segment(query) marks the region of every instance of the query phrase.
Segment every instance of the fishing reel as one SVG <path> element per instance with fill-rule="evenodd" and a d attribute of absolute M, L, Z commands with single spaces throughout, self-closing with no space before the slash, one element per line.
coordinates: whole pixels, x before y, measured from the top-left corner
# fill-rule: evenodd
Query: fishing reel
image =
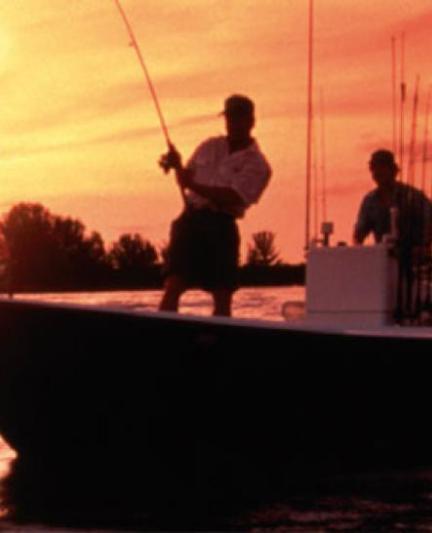
<path fill-rule="evenodd" d="M 162 155 L 159 161 L 159 165 L 163 170 L 166 175 L 171 169 L 178 169 L 182 167 L 182 161 L 180 153 L 175 149 L 174 145 L 170 145 L 168 153 Z"/>

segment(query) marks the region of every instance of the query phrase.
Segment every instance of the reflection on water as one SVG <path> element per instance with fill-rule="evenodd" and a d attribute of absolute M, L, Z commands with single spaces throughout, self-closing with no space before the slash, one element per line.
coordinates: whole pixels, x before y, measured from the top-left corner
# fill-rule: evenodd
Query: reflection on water
<path fill-rule="evenodd" d="M 4 440 L 0 437 L 0 478 L 6 476 L 9 471 L 11 462 L 16 456 L 15 451 L 10 448 Z"/>
<path fill-rule="evenodd" d="M 408 472 L 373 474 L 323 480 L 309 487 L 306 492 L 304 488 L 288 498 L 268 505 L 262 506 L 246 514 L 237 521 L 239 528 L 257 533 L 272 531 L 291 531 L 306 533 L 320 531 L 355 531 L 359 532 L 432 531 L 432 471 L 412 471 Z"/>
<path fill-rule="evenodd" d="M 9 447 L 5 441 L 0 437 L 0 481 L 6 478 L 7 475 L 9 474 L 12 462 L 16 457 L 15 451 Z M 3 506 L 0 501 L 0 517 L 1 517 L 7 514 L 7 510 Z"/>
<path fill-rule="evenodd" d="M 288 310 L 289 318 L 296 319 L 303 315 L 304 309 L 304 287 L 267 287 L 263 288 L 243 288 L 235 293 L 233 301 L 233 316 L 240 318 L 260 319 L 280 321 L 284 319 L 282 309 Z M 67 303 L 119 308 L 134 311 L 157 311 L 161 296 L 161 291 L 150 290 L 146 291 L 89 292 L 65 293 L 52 293 L 19 295 L 15 298 L 39 300 L 55 303 Z M 207 293 L 195 289 L 184 294 L 180 303 L 180 313 L 192 315 L 209 316 L 212 312 L 212 297 Z"/>

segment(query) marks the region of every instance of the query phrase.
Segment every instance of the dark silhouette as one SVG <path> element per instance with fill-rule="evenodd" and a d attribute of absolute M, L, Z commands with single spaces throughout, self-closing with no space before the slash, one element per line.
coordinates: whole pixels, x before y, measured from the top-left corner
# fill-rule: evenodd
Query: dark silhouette
<path fill-rule="evenodd" d="M 367 236 L 372 233 L 376 242 L 380 242 L 385 234 L 389 234 L 391 227 L 391 207 L 396 209 L 396 221 L 399 243 L 404 248 L 410 248 L 430 243 L 431 239 L 432 205 L 428 198 L 419 190 L 412 186 L 397 181 L 398 167 L 391 151 L 380 149 L 373 153 L 369 162 L 369 168 L 373 179 L 377 187 L 366 195 L 362 201 L 354 231 L 353 239 L 355 243 L 362 244 Z"/>
<path fill-rule="evenodd" d="M 0 287 L 3 287 L 11 296 L 12 294 L 10 291 L 9 268 L 10 260 L 7 245 L 4 237 L 0 232 Z"/>
<path fill-rule="evenodd" d="M 299 487 L 320 489 L 320 479 L 345 481 L 354 472 L 356 487 L 373 473 L 398 473 L 430 466 L 432 439 L 427 421 L 430 414 L 430 339 L 403 336 L 341 335 L 245 324 L 236 327 L 223 321 L 203 322 L 152 315 L 144 316 L 19 302 L 0 301 L 0 433 L 18 453 L 9 481 L 6 501 L 15 518 L 34 523 L 53 523 L 78 527 L 147 531 L 239 531 L 239 525 L 226 520 L 228 512 L 241 517 L 248 506 L 254 509 L 267 497 L 297 502 Z"/>
<path fill-rule="evenodd" d="M 226 99 L 223 113 L 225 117 L 227 135 L 209 139 L 199 146 L 188 163 L 183 165 L 181 157 L 174 146 L 161 159 L 160 164 L 167 171 L 174 168 L 185 202 L 184 212 L 172 223 L 166 270 L 165 292 L 160 305 L 160 310 L 177 311 L 180 297 L 190 287 L 197 286 L 210 292 L 214 300 L 214 314 L 230 316 L 232 296 L 238 285 L 237 276 L 240 239 L 236 219 L 242 217 L 249 206 L 258 201 L 269 180 L 271 170 L 251 134 L 255 122 L 253 101 L 244 96 L 234 95 Z"/>
<path fill-rule="evenodd" d="M 305 263 L 295 264 L 286 264 L 278 263 L 270 266 L 251 264 L 247 264 L 240 267 L 239 274 L 239 282 L 240 286 L 256 287 L 263 286 L 274 286 L 305 285 Z"/>
<path fill-rule="evenodd" d="M 21 203 L 16 205 L 4 216 L 0 226 L 0 289 L 10 294 L 16 292 L 39 291 L 142 289 L 160 289 L 163 285 L 163 273 L 168 259 L 168 247 L 165 243 L 157 249 L 151 242 L 138 234 L 123 234 L 106 253 L 104 243 L 99 233 L 93 232 L 87 235 L 84 224 L 78 220 L 53 214 L 39 203 Z M 250 253 L 254 260 L 238 268 L 237 283 L 241 286 L 269 286 L 304 284 L 304 265 L 281 264 L 274 249 L 274 233 L 262 230 L 254 235 L 255 251 Z"/>
<path fill-rule="evenodd" d="M 156 248 L 148 241 L 143 239 L 140 235 L 136 234 L 125 234 L 121 236 L 118 241 L 114 243 L 110 252 L 110 260 L 114 268 L 126 272 L 136 272 L 153 266 L 157 263 L 158 255 Z"/>
<path fill-rule="evenodd" d="M 275 233 L 268 231 L 260 231 L 252 235 L 253 245 L 248 246 L 247 265 L 266 266 L 271 266 L 280 263 L 279 257 L 279 253 L 276 251 L 274 242 L 275 238 Z"/>
<path fill-rule="evenodd" d="M 162 245 L 160 245 L 159 250 L 159 255 L 162 265 L 166 265 L 168 261 L 168 253 L 169 245 L 168 243 L 164 241 Z"/>
<path fill-rule="evenodd" d="M 362 202 L 354 230 L 353 240 L 357 244 L 362 244 L 367 236 L 372 233 L 376 242 L 381 242 L 386 234 L 392 233 L 396 246 L 395 250 L 398 258 L 397 302 L 394 315 L 397 321 L 401 322 L 406 318 L 411 320 L 420 318 L 420 313 L 424 307 L 430 308 L 430 298 L 423 299 L 421 279 L 425 264 L 430 263 L 430 245 L 432 237 L 432 204 L 423 192 L 411 185 L 398 182 L 396 178 L 399 170 L 391 151 L 381 149 L 372 153 L 369 163 L 369 168 L 377 187 L 365 196 Z M 412 291 L 417 284 L 416 294 Z"/>
<path fill-rule="evenodd" d="M 156 249 L 151 242 L 145 239 L 140 235 L 136 233 L 134 234 L 125 234 L 120 237 L 117 242 L 114 242 L 108 256 L 108 260 L 112 270 L 112 279 L 114 284 L 125 287 L 140 287 L 144 286 L 154 288 L 159 288 L 162 282 L 161 271 L 161 266 L 158 262 L 158 254 Z"/>
<path fill-rule="evenodd" d="M 78 279 L 88 284 L 93 284 L 105 274 L 108 268 L 103 241 L 98 233 L 92 233 L 89 238 L 85 236 L 85 227 L 80 221 L 53 215 L 42 204 L 22 203 L 14 206 L 4 218 L 0 226 L 8 253 L 8 271 L 10 290 L 31 290 L 35 288 L 73 288 Z"/>

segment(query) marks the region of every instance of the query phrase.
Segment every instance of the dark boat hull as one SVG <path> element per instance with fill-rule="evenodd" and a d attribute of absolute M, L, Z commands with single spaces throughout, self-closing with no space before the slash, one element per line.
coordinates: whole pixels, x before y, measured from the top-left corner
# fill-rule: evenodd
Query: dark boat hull
<path fill-rule="evenodd" d="M 106 500 L 113 498 L 112 485 L 121 486 L 127 500 L 171 501 L 185 494 L 191 501 L 251 498 L 263 493 L 283 490 L 289 485 L 328 472 L 368 471 L 372 469 L 401 468 L 432 464 L 432 444 L 428 429 L 432 394 L 429 382 L 432 368 L 429 339 L 358 335 L 343 335 L 206 320 L 194 320 L 150 314 L 143 316 L 118 312 L 2 301 L 0 305 L 0 433 L 18 452 L 16 475 L 31 471 L 51 477 L 55 496 L 66 499 L 59 486 L 78 486 L 85 476 L 89 502 L 94 484 L 107 486 Z"/>

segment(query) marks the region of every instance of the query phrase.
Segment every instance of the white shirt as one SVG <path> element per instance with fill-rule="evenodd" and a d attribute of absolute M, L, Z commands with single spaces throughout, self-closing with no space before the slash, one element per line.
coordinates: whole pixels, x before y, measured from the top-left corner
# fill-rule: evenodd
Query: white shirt
<path fill-rule="evenodd" d="M 198 184 L 216 187 L 224 187 L 232 189 L 240 196 L 244 203 L 243 208 L 235 215 L 242 218 L 246 209 L 252 204 L 257 202 L 268 183 L 271 175 L 271 168 L 255 141 L 245 149 L 230 153 L 227 136 L 211 137 L 202 143 L 194 152 L 187 164 L 187 168 L 192 169 L 194 173 L 193 178 Z M 187 201 L 190 206 L 198 209 L 207 207 L 217 209 L 210 200 L 192 191 L 187 192 Z"/>

